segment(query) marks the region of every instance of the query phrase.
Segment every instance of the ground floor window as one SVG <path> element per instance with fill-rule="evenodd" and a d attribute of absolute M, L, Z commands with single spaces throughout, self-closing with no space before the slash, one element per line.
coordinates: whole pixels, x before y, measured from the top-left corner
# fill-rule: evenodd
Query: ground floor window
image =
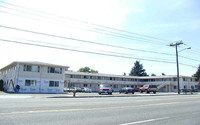
<path fill-rule="evenodd" d="M 174 89 L 177 89 L 177 86 L 174 86 Z"/>
<path fill-rule="evenodd" d="M 36 80 L 25 80 L 25 86 L 36 86 Z"/>
<path fill-rule="evenodd" d="M 118 85 L 114 85 L 113 88 L 118 88 Z"/>
<path fill-rule="evenodd" d="M 49 87 L 59 87 L 59 81 L 49 81 Z"/>

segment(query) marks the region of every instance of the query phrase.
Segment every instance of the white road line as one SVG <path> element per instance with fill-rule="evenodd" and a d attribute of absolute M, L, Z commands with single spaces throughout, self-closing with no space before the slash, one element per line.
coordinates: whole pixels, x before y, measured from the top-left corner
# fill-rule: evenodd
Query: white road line
<path fill-rule="evenodd" d="M 119 124 L 122 125 L 131 125 L 143 123 L 155 121 L 166 119 L 169 119 L 171 117 L 162 117 L 164 118 L 151 119 L 147 120 L 139 121 L 129 123 Z"/>

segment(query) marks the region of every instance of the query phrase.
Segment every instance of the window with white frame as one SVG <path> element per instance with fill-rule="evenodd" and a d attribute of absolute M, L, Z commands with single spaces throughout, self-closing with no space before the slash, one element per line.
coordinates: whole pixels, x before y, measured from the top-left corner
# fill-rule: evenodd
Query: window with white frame
<path fill-rule="evenodd" d="M 49 81 L 49 87 L 59 87 L 59 81 Z"/>
<path fill-rule="evenodd" d="M 36 80 L 25 80 L 25 86 L 34 86 L 32 87 L 36 86 Z"/>
<path fill-rule="evenodd" d="M 40 67 L 38 66 L 28 65 L 24 65 L 23 69 L 24 67 L 23 71 L 36 72 L 40 72 Z"/>
<path fill-rule="evenodd" d="M 48 68 L 48 73 L 55 73 L 62 74 L 62 68 L 49 67 Z"/>

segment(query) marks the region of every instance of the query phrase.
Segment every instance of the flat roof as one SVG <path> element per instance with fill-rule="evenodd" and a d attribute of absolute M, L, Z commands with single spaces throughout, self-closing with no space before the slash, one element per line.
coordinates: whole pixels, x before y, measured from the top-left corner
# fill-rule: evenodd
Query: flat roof
<path fill-rule="evenodd" d="M 69 66 L 58 65 L 56 64 L 46 63 L 35 61 L 15 61 L 6 66 L 1 69 L 0 70 L 1 71 L 8 69 L 13 66 L 19 64 L 26 64 L 35 65 L 46 66 L 59 67 L 65 68 L 69 68 Z"/>

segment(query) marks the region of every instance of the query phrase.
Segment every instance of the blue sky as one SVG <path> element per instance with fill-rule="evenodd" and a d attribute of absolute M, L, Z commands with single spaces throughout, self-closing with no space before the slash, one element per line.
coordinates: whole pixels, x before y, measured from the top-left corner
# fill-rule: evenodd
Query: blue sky
<path fill-rule="evenodd" d="M 187 45 L 182 45 L 177 49 L 181 50 L 188 47 L 192 47 L 192 50 L 185 50 L 179 53 L 180 55 L 191 59 L 179 58 L 180 63 L 182 63 L 198 67 L 200 63 L 200 52 L 199 48 L 200 44 L 200 7 L 200 0 L 169 0 L 165 1 L 157 0 L 86 0 L 54 0 L 50 1 L 44 0 L 43 1 L 37 0 L 32 1 L 22 0 L 15 1 L 13 0 L 0 0 L 0 17 L 1 15 L 0 25 L 2 25 L 41 32 L 79 39 L 87 40 L 105 44 L 110 44 L 118 46 L 151 51 L 173 54 L 175 54 L 175 48 L 167 46 L 170 44 L 181 39 Z M 71 70 L 77 71 L 81 67 L 88 66 L 93 69 L 97 70 L 101 73 L 116 74 L 122 75 L 125 71 L 128 75 L 136 60 L 137 59 L 129 59 L 104 56 L 53 49 L 38 47 L 0 41 L 1 46 L 0 47 L 1 56 L 0 69 L 13 61 L 38 61 L 59 64 L 69 66 Z M 175 56 L 170 56 L 159 54 L 142 52 L 116 48 L 83 43 L 75 41 L 39 35 L 11 30 L 0 27 L 1 39 L 6 39 L 27 42 L 34 41 L 35 45 L 41 42 L 47 42 L 55 45 L 56 44 L 62 44 L 64 48 L 66 45 L 68 48 L 94 52 L 111 51 L 112 53 L 124 53 L 124 55 L 136 58 L 143 58 L 160 60 L 160 58 L 167 61 L 175 61 Z M 160 76 L 163 72 L 168 75 L 176 75 L 176 64 L 162 63 L 140 60 L 149 75 L 153 73 Z M 125 36 L 131 36 L 132 40 L 128 39 L 87 31 L 90 30 L 100 29 L 100 31 L 107 29 L 105 28 L 95 26 L 91 24 L 97 24 L 127 31 L 141 35 L 139 35 L 116 31 L 109 29 L 109 32 L 116 32 L 122 34 Z M 180 75 L 185 75 L 190 76 L 196 72 L 197 68 L 180 65 Z M 87 25 L 79 22 L 53 17 L 37 12 L 40 11 L 81 20 L 88 22 Z M 3 3 L 4 1 L 18 6 L 29 8 L 29 10 Z M 163 39 L 168 41 L 159 40 L 148 37 L 140 36 L 142 35 L 151 36 L 157 38 Z M 140 39 L 148 39 L 148 41 L 144 41 Z M 32 11 L 33 9 L 38 11 Z M 42 17 L 37 15 L 42 15 Z"/>

